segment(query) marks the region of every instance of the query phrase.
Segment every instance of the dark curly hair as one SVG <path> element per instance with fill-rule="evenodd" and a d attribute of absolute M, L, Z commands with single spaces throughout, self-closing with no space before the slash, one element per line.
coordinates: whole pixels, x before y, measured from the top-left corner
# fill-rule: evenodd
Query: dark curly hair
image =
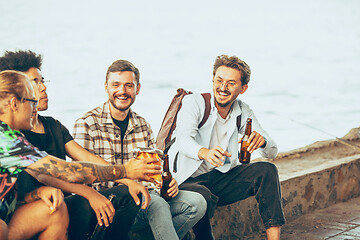
<path fill-rule="evenodd" d="M 6 51 L 4 55 L 0 58 L 0 71 L 9 70 L 14 70 L 24 72 L 28 71 L 29 69 L 33 67 L 38 69 L 41 70 L 42 60 L 42 55 L 38 54 L 35 53 L 30 50 L 25 51 L 21 50 L 19 50 L 14 52 L 8 51 Z"/>
<path fill-rule="evenodd" d="M 251 72 L 250 68 L 246 63 L 246 62 L 242 60 L 235 56 L 221 55 L 217 56 L 214 64 L 213 71 L 213 76 L 215 76 L 217 70 L 220 66 L 224 66 L 235 69 L 241 72 L 241 79 L 242 85 L 245 85 L 249 83 L 250 79 Z"/>

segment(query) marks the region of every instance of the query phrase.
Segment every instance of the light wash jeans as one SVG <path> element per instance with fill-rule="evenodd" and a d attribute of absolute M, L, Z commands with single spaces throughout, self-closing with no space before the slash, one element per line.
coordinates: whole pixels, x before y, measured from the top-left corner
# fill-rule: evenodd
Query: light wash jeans
<path fill-rule="evenodd" d="M 191 228 L 202 218 L 206 211 L 206 202 L 204 198 L 201 194 L 195 192 L 182 190 L 179 191 L 178 195 L 171 200 L 167 202 L 153 190 L 149 190 L 151 198 L 151 201 L 149 205 L 146 209 L 140 209 L 138 213 L 133 226 L 133 230 L 137 230 L 149 224 L 155 239 L 158 240 L 171 240 L 182 239 Z"/>

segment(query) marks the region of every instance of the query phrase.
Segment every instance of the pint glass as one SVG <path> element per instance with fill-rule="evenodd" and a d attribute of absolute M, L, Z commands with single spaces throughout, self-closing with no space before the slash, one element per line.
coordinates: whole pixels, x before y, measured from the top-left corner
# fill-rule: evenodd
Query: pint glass
<path fill-rule="evenodd" d="M 134 150 L 134 157 L 139 160 L 147 158 L 152 158 L 157 159 L 157 162 L 150 164 L 155 164 L 161 166 L 162 169 L 163 163 L 163 153 L 161 150 L 153 148 L 145 147 L 140 147 L 135 149 Z M 160 194 L 160 190 L 162 185 L 162 175 L 160 174 L 149 174 L 148 176 L 153 179 L 155 180 L 156 184 L 150 183 L 144 185 L 149 185 L 146 187 L 152 188 Z"/>

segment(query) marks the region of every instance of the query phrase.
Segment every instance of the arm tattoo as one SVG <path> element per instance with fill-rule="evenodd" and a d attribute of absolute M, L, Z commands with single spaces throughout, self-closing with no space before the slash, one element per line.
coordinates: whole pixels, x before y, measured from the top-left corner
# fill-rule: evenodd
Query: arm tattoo
<path fill-rule="evenodd" d="M 95 164 L 87 162 L 67 162 L 63 160 L 58 160 L 51 156 L 48 157 L 44 158 L 33 164 L 28 167 L 32 170 L 41 174 L 49 175 L 71 183 L 79 183 L 90 184 L 96 182 L 102 182 L 111 181 L 119 179 L 126 177 L 126 173 L 124 165 L 105 165 Z"/>

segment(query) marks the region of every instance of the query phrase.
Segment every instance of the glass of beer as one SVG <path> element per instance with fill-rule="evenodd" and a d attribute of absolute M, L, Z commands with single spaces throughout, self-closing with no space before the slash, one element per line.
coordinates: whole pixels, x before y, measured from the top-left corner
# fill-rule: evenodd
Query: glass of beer
<path fill-rule="evenodd" d="M 140 160 L 142 159 L 149 158 L 153 158 L 159 160 L 157 161 L 150 164 L 155 164 L 161 166 L 162 169 L 163 163 L 163 153 L 161 150 L 153 148 L 145 147 L 140 147 L 133 150 L 135 157 L 135 158 Z M 155 180 L 156 184 L 152 183 L 148 183 L 144 185 L 147 186 L 145 187 L 152 188 L 160 194 L 160 190 L 162 185 L 162 174 L 149 174 L 148 176 L 151 178 Z"/>

